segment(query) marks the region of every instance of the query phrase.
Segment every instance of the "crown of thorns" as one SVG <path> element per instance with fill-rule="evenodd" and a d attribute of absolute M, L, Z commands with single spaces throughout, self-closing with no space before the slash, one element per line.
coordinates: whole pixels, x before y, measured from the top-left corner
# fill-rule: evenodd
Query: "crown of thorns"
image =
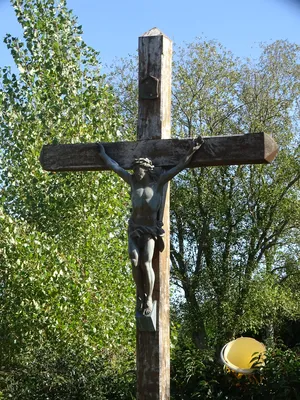
<path fill-rule="evenodd" d="M 151 171 L 155 168 L 154 167 L 151 160 L 147 158 L 138 158 L 134 160 L 132 167 L 134 168 L 136 166 L 140 166 L 147 169 Z"/>

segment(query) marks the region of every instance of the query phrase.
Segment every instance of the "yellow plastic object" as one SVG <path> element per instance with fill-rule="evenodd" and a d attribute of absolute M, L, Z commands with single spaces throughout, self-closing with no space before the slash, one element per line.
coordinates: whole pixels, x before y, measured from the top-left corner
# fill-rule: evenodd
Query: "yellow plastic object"
<path fill-rule="evenodd" d="M 254 358 L 253 353 L 258 353 L 263 354 L 266 350 L 265 346 L 260 342 L 252 338 L 246 337 L 241 337 L 226 344 L 223 348 L 221 352 L 221 358 L 224 364 L 231 370 L 238 373 L 245 374 L 249 374 L 253 373 L 253 368 L 251 368 L 253 362 L 250 361 Z M 262 360 L 261 365 L 263 365 L 263 355 L 261 359 Z"/>

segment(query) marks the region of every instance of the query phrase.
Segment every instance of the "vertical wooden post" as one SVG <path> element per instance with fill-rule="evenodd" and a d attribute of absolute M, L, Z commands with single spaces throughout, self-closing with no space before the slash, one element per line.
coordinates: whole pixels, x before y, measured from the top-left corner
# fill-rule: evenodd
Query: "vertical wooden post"
<path fill-rule="evenodd" d="M 169 209 L 169 189 L 167 186 L 163 221 L 166 234 L 164 238 L 165 244 L 165 249 L 161 254 L 156 249 L 153 260 L 153 266 L 155 274 L 155 284 L 153 296 L 153 300 L 157 300 L 158 305 L 157 312 L 157 326 L 155 332 L 137 331 L 137 400 L 169 400 L 170 396 L 170 335 L 169 312 L 169 270 L 170 266 Z M 172 41 L 155 27 L 144 34 L 139 40 L 139 107 L 138 130 L 138 140 L 157 139 L 170 139 L 171 123 L 171 76 L 172 54 Z"/>

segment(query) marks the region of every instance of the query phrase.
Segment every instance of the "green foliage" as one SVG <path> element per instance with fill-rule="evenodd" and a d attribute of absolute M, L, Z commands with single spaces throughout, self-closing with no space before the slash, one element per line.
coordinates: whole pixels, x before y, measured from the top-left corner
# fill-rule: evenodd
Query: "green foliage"
<path fill-rule="evenodd" d="M 172 399 L 176 400 L 193 399 L 231 399 L 252 400 L 260 398 L 265 398 L 273 400 L 290 399 L 296 400 L 300 398 L 299 391 L 299 369 L 300 358 L 297 350 L 283 349 L 279 347 L 270 348 L 266 354 L 265 365 L 257 369 L 254 375 L 244 376 L 226 371 L 220 363 L 216 363 L 212 354 L 206 351 L 200 350 L 192 346 L 186 347 L 177 346 L 172 365 L 171 387 Z"/>
<path fill-rule="evenodd" d="M 0 391 L 3 386 L 3 396 L 7 399 L 12 398 L 17 400 L 50 399 L 56 400 L 59 399 L 69 400 L 73 399 L 88 400 L 105 400 L 134 399 L 133 394 L 135 390 L 135 371 L 133 362 L 127 359 L 128 354 L 122 354 L 127 358 L 123 362 L 113 365 L 110 359 L 111 355 L 104 350 L 99 354 L 95 355 L 92 360 L 86 360 L 78 349 L 67 347 L 56 352 L 54 346 L 37 350 L 34 353 L 34 357 L 31 356 L 23 357 L 23 363 L 2 369 L 0 377 Z"/>
<path fill-rule="evenodd" d="M 138 88 L 137 84 L 138 70 L 138 59 L 136 55 L 129 58 L 123 58 L 115 62 L 112 66 L 107 78 L 108 82 L 113 86 L 117 101 L 116 107 L 119 114 L 123 116 L 122 126 L 120 130 L 122 134 L 129 135 L 132 141 L 136 139 L 136 128 L 138 121 Z"/>
<path fill-rule="evenodd" d="M 133 398 L 134 360 L 134 287 L 127 264 L 126 239 L 126 211 L 129 205 L 129 196 L 117 177 L 107 173 L 47 173 L 42 171 L 38 158 L 43 144 L 107 141 L 117 138 L 128 139 L 135 134 L 137 114 L 136 60 L 122 61 L 107 79 L 101 74 L 98 54 L 83 42 L 81 28 L 63 0 L 13 0 L 12 4 L 23 30 L 24 40 L 7 35 L 5 41 L 19 70 L 18 76 L 7 67 L 0 69 L 0 188 L 1 192 L 0 209 L 0 325 L 1 349 L 0 398 L 31 399 L 128 399 Z M 263 48 L 258 62 L 238 60 L 217 43 L 197 41 L 177 51 L 174 64 L 173 95 L 173 133 L 175 137 L 271 132 L 280 146 L 279 156 L 270 166 L 237 166 L 199 169 L 182 173 L 172 184 L 172 278 L 176 302 L 173 335 L 172 375 L 174 399 L 251 399 L 263 395 L 276 399 L 297 397 L 299 355 L 291 350 L 270 350 L 265 368 L 257 374 L 257 382 L 224 374 L 222 366 L 215 361 L 220 347 L 229 339 L 242 333 L 268 336 L 273 339 L 287 321 L 299 321 L 299 262 L 298 258 L 300 217 L 299 210 L 299 47 L 282 40 Z"/>
<path fill-rule="evenodd" d="M 217 399 L 217 392 L 219 384 L 218 381 L 220 378 L 222 371 L 222 367 L 214 363 L 212 355 L 208 352 L 201 351 L 193 346 L 189 345 L 187 346 L 178 346 L 174 352 L 173 351 L 171 373 L 171 399 L 185 400 L 197 398 L 210 399 Z"/>
<path fill-rule="evenodd" d="M 65 385 L 71 393 L 76 392 L 76 378 L 86 370 L 92 381 L 97 381 L 98 388 L 119 377 L 118 368 L 125 368 L 124 347 L 130 354 L 134 345 L 134 288 L 127 263 L 126 240 L 126 214 L 129 198 L 126 190 L 116 177 L 106 173 L 48 173 L 43 171 L 39 162 L 39 154 L 43 144 L 105 141 L 112 140 L 123 122 L 116 112 L 116 99 L 100 72 L 98 54 L 84 43 L 81 37 L 82 29 L 63 1 L 45 0 L 16 0 L 11 2 L 24 32 L 24 41 L 7 34 L 5 41 L 19 70 L 18 77 L 7 67 L 0 69 L 0 154 L 1 160 L 0 183 L 1 192 L 0 215 L 0 228 L 1 364 L 6 371 L 3 392 L 12 394 L 13 398 L 44 398 L 48 391 L 53 398 L 67 398 L 61 394 Z M 74 377 L 71 367 L 60 375 L 55 366 L 65 355 L 75 369 Z M 96 376 L 95 365 L 107 370 L 107 379 L 103 372 L 103 380 Z M 45 393 L 42 397 L 36 393 Z"/>
<path fill-rule="evenodd" d="M 300 389 L 299 376 L 300 362 L 299 349 L 292 350 L 290 349 L 275 348 L 269 350 L 266 355 L 266 362 L 264 367 L 259 371 L 262 377 L 260 386 L 256 387 L 256 392 L 266 396 L 266 398 L 283 399 L 300 399 L 299 387 Z"/>
<path fill-rule="evenodd" d="M 285 316 L 291 319 L 299 318 L 299 291 L 295 294 L 287 282 L 299 276 L 299 264 L 295 258 L 299 241 L 299 181 L 300 177 L 298 121 L 299 111 L 299 46 L 280 41 L 262 48 L 262 54 L 257 63 L 248 60 L 244 64 L 214 42 L 198 42 L 191 44 L 178 52 L 174 68 L 174 133 L 179 136 L 192 135 L 217 135 L 265 131 L 271 133 L 280 146 L 280 151 L 275 161 L 270 166 L 240 166 L 205 168 L 186 172 L 176 179 L 173 185 L 172 222 L 173 235 L 172 248 L 172 275 L 175 283 L 183 290 L 186 303 L 181 309 L 190 331 L 199 346 L 205 346 L 209 343 L 220 346 L 232 337 L 245 332 L 253 334 L 279 327 L 278 322 Z"/>

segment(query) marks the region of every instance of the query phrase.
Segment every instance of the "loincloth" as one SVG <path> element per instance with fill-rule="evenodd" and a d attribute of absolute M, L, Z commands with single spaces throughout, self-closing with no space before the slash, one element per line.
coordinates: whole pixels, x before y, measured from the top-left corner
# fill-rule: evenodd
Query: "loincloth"
<path fill-rule="evenodd" d="M 161 226 L 162 226 L 162 222 L 158 220 L 156 226 L 148 226 L 144 225 L 136 224 L 130 219 L 129 221 L 128 228 L 128 234 L 130 238 L 136 241 L 140 241 L 138 240 L 141 239 L 145 238 L 145 236 L 149 236 L 154 239 L 157 245 L 160 252 L 164 251 L 164 244 L 163 237 L 165 233 Z"/>

